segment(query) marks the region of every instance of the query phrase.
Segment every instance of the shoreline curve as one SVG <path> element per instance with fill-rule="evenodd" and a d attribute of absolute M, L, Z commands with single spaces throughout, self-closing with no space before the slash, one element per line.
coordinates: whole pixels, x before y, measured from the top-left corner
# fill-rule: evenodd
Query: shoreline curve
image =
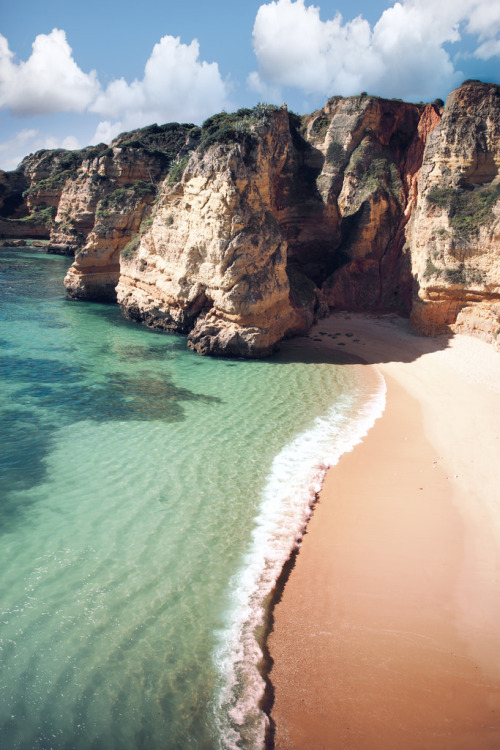
<path fill-rule="evenodd" d="M 316 324 L 307 345 L 334 348 L 342 344 L 345 351 L 378 368 L 388 385 L 386 409 L 363 440 L 328 471 L 294 565 L 271 615 L 273 626 L 266 643 L 271 663 L 273 743 L 277 750 L 383 750 L 471 750 L 491 750 L 500 746 L 500 461 L 500 355 L 484 342 L 462 336 L 426 340 L 411 333 L 408 323 L 392 315 L 377 318 L 340 312 Z"/>

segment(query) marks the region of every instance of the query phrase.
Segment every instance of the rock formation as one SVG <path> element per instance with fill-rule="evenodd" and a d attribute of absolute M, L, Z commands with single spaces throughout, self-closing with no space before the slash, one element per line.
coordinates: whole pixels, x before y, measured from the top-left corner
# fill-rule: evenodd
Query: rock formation
<path fill-rule="evenodd" d="M 334 98 L 325 108 L 304 119 L 274 108 L 212 117 L 202 127 L 200 148 L 192 155 L 179 182 L 167 181 L 158 204 L 151 229 L 142 237 L 133 254 L 124 259 L 116 294 L 125 314 L 153 326 L 188 333 L 188 343 L 200 353 L 264 356 L 285 336 L 307 330 L 315 318 L 333 307 L 364 310 L 394 310 L 410 314 L 412 280 L 409 256 L 403 256 L 405 212 L 411 185 L 406 172 L 406 159 L 414 172 L 418 166 L 409 158 L 423 138 L 418 128 L 425 107 L 363 96 L 349 99 Z"/>
<path fill-rule="evenodd" d="M 287 242 L 273 213 L 277 180 L 289 157 L 289 150 L 292 146 L 288 115 L 284 112 L 275 112 L 270 123 L 258 124 L 231 143 L 210 145 L 202 138 L 202 149 L 192 154 L 179 181 L 173 176 L 166 183 L 160 196 L 151 228 L 140 240 L 133 252 L 125 253 L 117 290 L 118 300 L 127 315 L 159 328 L 189 333 L 188 343 L 200 353 L 263 356 L 270 353 L 284 336 L 309 329 L 313 318 L 313 311 L 292 300 L 287 272 Z"/>
<path fill-rule="evenodd" d="M 428 334 L 442 333 L 448 330 L 479 335 L 487 340 L 500 343 L 500 86 L 472 81 L 464 84 L 449 95 L 441 122 L 429 137 L 420 172 L 417 200 L 408 229 L 408 244 L 416 287 L 411 313 L 411 320 L 417 332 Z"/>
<path fill-rule="evenodd" d="M 450 94 L 446 103 L 414 104 L 368 96 L 330 99 L 322 109 L 304 117 L 267 105 L 212 116 L 202 126 L 170 124 L 124 133 L 112 142 L 77 152 L 39 152 L 26 158 L 15 172 L 0 175 L 0 236 L 50 236 L 49 250 L 76 254 L 65 281 L 69 297 L 119 302 L 126 315 L 156 328 L 187 333 L 189 345 L 202 354 L 264 356 L 277 347 L 282 338 L 307 331 L 314 320 L 333 309 L 400 313 L 410 317 L 417 331 L 428 334 L 452 330 L 474 333 L 494 342 L 500 340 L 500 86 L 469 81 Z"/>

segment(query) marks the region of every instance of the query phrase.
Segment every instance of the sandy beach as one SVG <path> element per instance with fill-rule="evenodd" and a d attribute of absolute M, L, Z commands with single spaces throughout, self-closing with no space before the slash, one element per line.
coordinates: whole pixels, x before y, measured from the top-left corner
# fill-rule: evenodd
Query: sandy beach
<path fill-rule="evenodd" d="M 273 666 L 269 677 L 275 692 L 272 712 L 277 750 L 497 750 L 500 746 L 500 354 L 481 341 L 463 336 L 426 339 L 412 335 L 408 322 L 391 315 L 375 319 L 353 314 L 336 314 L 318 324 L 303 346 L 338 348 L 377 367 L 387 383 L 386 409 L 364 440 L 329 470 L 292 571 L 274 611 L 274 626 L 268 641 Z"/>

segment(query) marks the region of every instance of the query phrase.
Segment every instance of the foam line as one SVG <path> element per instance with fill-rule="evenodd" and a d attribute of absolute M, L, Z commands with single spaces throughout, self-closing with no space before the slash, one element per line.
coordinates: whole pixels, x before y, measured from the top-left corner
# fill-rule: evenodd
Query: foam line
<path fill-rule="evenodd" d="M 258 669 L 263 655 L 255 634 L 257 628 L 263 625 L 265 603 L 294 547 L 299 544 L 327 469 L 336 464 L 342 454 L 351 450 L 364 437 L 385 408 L 385 382 L 379 372 L 376 390 L 361 406 L 353 404 L 352 397 L 346 396 L 332 407 L 326 416 L 317 418 L 310 429 L 298 436 L 275 457 L 262 494 L 251 542 L 238 573 L 231 579 L 230 604 L 226 627 L 220 632 L 214 660 L 221 682 L 215 713 L 220 736 L 220 748 L 226 750 L 263 747 L 268 719 L 260 707 L 266 685 Z"/>

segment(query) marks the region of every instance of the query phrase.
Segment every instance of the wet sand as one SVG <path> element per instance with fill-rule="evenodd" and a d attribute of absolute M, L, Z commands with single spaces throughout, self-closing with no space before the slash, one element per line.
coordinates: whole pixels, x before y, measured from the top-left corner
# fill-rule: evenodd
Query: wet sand
<path fill-rule="evenodd" d="M 274 628 L 267 643 L 274 663 L 270 676 L 274 689 L 275 747 L 279 750 L 483 750 L 500 748 L 500 355 L 484 342 L 466 337 L 424 339 L 411 335 L 407 323 L 391 316 L 375 320 L 359 316 L 338 314 L 316 326 L 318 342 L 308 339 L 304 346 L 338 348 L 376 365 L 388 384 L 386 410 L 364 440 L 330 469 L 281 600 L 274 609 Z"/>

